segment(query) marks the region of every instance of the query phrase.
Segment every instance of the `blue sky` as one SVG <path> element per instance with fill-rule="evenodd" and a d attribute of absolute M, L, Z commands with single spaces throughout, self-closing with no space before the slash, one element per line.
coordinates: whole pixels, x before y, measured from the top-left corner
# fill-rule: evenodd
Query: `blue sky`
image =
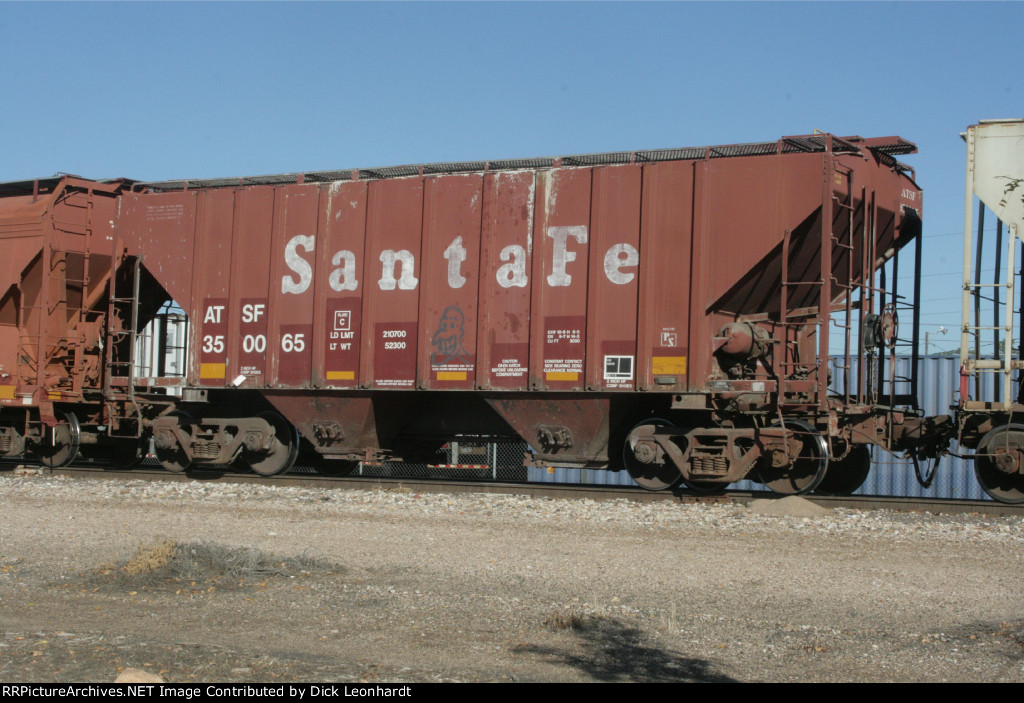
<path fill-rule="evenodd" d="M 922 153 L 903 159 L 915 167 L 925 194 L 925 329 L 957 328 L 964 146 L 957 135 L 977 119 L 1024 116 L 1021 73 L 1014 65 L 1024 22 L 1024 4 L 1016 3 L 208 3 L 1 3 L 0 56 L 3 60 L 3 108 L 0 112 L 0 181 L 47 176 L 59 171 L 97 178 L 124 176 L 145 180 L 242 175 L 441 161 L 534 156 L 759 141 L 819 130 L 870 137 L 898 134 L 917 143 Z M 958 346 L 952 331 L 938 348 Z"/>

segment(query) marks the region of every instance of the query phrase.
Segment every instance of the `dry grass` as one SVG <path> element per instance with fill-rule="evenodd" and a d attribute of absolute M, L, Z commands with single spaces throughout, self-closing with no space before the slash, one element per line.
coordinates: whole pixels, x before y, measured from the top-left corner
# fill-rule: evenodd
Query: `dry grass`
<path fill-rule="evenodd" d="M 553 630 L 562 630 L 583 631 L 593 626 L 596 620 L 600 619 L 600 616 L 588 615 L 580 612 L 575 608 L 571 608 L 567 610 L 558 610 L 551 613 L 545 617 L 543 624 L 546 629 Z"/>
<path fill-rule="evenodd" d="M 121 567 L 121 571 L 130 576 L 134 576 L 151 573 L 165 567 L 175 556 L 180 547 L 166 537 L 151 545 L 140 545 L 134 558 L 130 560 Z"/>
<path fill-rule="evenodd" d="M 183 584 L 193 588 L 207 588 L 211 586 L 234 588 L 243 586 L 250 582 L 264 582 L 275 577 L 291 578 L 316 574 L 339 573 L 341 568 L 323 560 L 306 555 L 284 557 L 265 553 L 256 548 L 224 545 L 206 541 L 182 543 L 163 538 L 156 541 L 140 545 L 133 557 L 118 565 L 102 567 L 99 572 L 103 584 L 135 589 L 165 587 L 176 587 Z"/>

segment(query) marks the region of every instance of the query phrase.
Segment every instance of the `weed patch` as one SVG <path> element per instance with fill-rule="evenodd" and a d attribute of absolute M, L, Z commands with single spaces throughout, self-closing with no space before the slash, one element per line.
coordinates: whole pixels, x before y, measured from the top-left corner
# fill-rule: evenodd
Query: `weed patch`
<path fill-rule="evenodd" d="M 133 556 L 118 564 L 102 566 L 88 585 L 134 590 L 151 590 L 176 589 L 185 586 L 191 589 L 263 587 L 270 578 L 294 578 L 341 573 L 343 568 L 324 560 L 307 555 L 284 557 L 264 552 L 256 548 L 224 545 L 207 541 L 182 543 L 164 539 L 140 545 Z"/>
<path fill-rule="evenodd" d="M 554 611 L 545 617 L 543 624 L 546 629 L 557 631 L 561 630 L 582 631 L 593 628 L 601 616 L 585 614 L 574 608 L 569 608 L 571 609 Z"/>

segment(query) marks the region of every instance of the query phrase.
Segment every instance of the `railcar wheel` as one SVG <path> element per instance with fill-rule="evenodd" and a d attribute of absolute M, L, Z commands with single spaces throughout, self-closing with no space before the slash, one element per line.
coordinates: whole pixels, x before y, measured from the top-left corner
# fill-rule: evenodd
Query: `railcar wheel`
<path fill-rule="evenodd" d="M 49 468 L 60 468 L 68 465 L 74 460 L 78 453 L 80 442 L 80 425 L 73 412 L 64 413 L 64 421 L 55 426 L 46 433 L 48 436 L 36 449 L 40 462 Z"/>
<path fill-rule="evenodd" d="M 0 457 L 20 457 L 24 454 L 26 441 L 25 437 L 17 427 L 10 426 L 0 427 Z"/>
<path fill-rule="evenodd" d="M 192 463 L 185 450 L 170 433 L 158 433 L 154 438 L 154 454 L 164 469 L 176 473 L 181 473 L 190 467 Z M 183 411 L 176 411 L 170 414 L 177 418 L 179 427 L 185 435 L 191 436 L 191 429 L 192 417 Z"/>
<path fill-rule="evenodd" d="M 654 491 L 668 489 L 678 484 L 682 479 L 680 472 L 670 461 L 663 457 L 663 463 L 657 463 L 658 455 L 664 452 L 650 437 L 656 432 L 666 429 L 675 429 L 671 422 L 659 419 L 650 419 L 637 424 L 629 434 L 623 448 L 623 462 L 627 471 L 633 480 L 644 489 Z"/>
<path fill-rule="evenodd" d="M 786 428 L 791 430 L 800 442 L 799 450 L 795 456 L 790 456 L 784 465 L 774 465 L 769 457 L 762 458 L 758 470 L 759 480 L 775 493 L 786 495 L 800 495 L 814 490 L 824 480 L 828 466 L 828 455 L 827 446 L 823 437 L 812 425 L 797 419 L 784 420 Z M 777 422 L 773 427 L 781 426 Z"/>
<path fill-rule="evenodd" d="M 848 496 L 855 492 L 865 481 L 869 475 L 871 464 L 871 456 L 867 445 L 853 445 L 846 457 L 838 461 L 830 461 L 823 479 L 814 492 L 821 495 L 840 496 Z"/>
<path fill-rule="evenodd" d="M 986 434 L 979 445 L 975 459 L 975 471 L 976 477 L 983 490 L 994 499 L 1001 502 L 1015 504 L 1024 503 L 1024 425 L 1016 424 L 1009 424 L 994 429 Z"/>
<path fill-rule="evenodd" d="M 275 412 L 268 411 L 260 413 L 256 416 L 264 419 L 274 428 L 275 436 L 271 440 L 269 449 L 253 452 L 246 450 L 242 452 L 242 459 L 254 472 L 262 476 L 272 476 L 286 471 L 294 465 L 299 453 L 299 435 L 297 430 L 281 416 Z"/>

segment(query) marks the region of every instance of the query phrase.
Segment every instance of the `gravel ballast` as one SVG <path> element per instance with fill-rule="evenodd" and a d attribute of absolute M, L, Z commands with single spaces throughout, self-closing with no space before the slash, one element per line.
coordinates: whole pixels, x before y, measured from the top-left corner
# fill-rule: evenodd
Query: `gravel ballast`
<path fill-rule="evenodd" d="M 320 681 L 1024 681 L 1024 518 L 938 515 L 816 508 L 798 498 L 755 506 L 546 499 L 482 494 L 424 494 L 403 490 L 337 490 L 216 483 L 69 479 L 0 473 L 0 682 L 110 682 L 122 668 L 139 667 L 173 682 Z"/>

